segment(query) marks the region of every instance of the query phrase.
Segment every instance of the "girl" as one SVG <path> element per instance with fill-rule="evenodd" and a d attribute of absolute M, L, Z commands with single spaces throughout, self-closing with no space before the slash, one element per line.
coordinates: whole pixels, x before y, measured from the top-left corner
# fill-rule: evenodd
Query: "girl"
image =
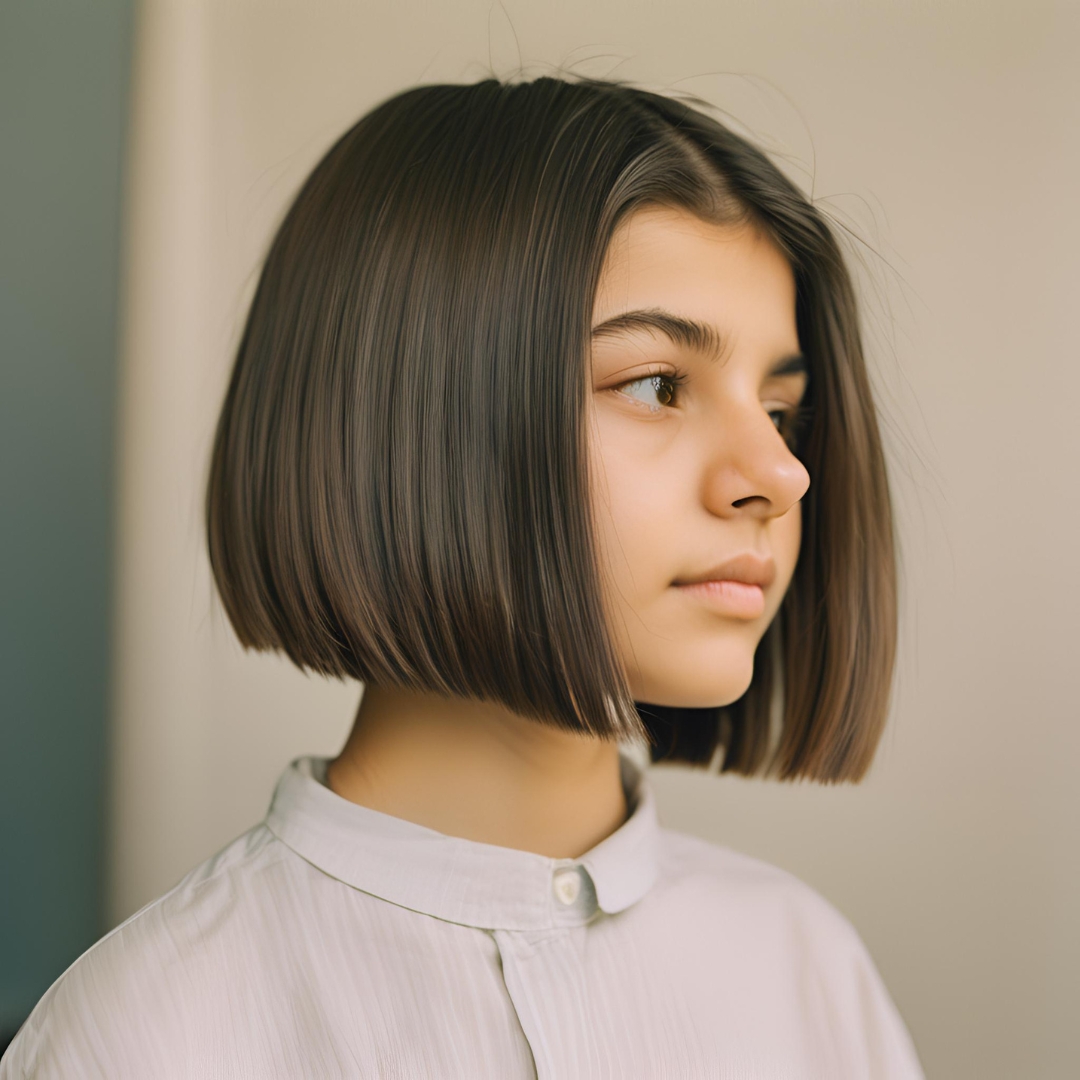
<path fill-rule="evenodd" d="M 661 827 L 640 758 L 819 782 L 858 781 L 870 765 L 887 712 L 896 638 L 896 581 L 889 491 L 849 277 L 827 222 L 760 151 L 688 104 L 613 82 L 544 78 L 529 83 L 422 86 L 385 101 L 341 137 L 307 179 L 271 245 L 242 338 L 214 444 L 206 504 L 210 561 L 228 616 L 245 647 L 282 650 L 300 667 L 366 684 L 352 734 L 337 759 L 300 758 L 284 772 L 265 820 L 96 944 L 47 992 L 0 1066 L 0 1077 L 761 1078 L 920 1078 L 921 1068 L 903 1023 L 853 926 L 810 887 L 772 865 Z"/>

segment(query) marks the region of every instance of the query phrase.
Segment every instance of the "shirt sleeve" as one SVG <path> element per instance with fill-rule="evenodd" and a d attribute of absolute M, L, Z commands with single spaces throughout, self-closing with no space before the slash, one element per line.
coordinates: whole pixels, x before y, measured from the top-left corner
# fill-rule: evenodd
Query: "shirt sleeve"
<path fill-rule="evenodd" d="M 130 1001 L 124 1009 L 110 1011 L 108 998 L 96 1000 L 92 986 L 84 985 L 76 992 L 72 983 L 85 983 L 86 967 L 61 977 L 39 1002 L 0 1060 L 0 1080 L 126 1080 L 137 1076 L 152 1077 L 169 1075 L 168 1066 L 157 1053 L 158 1045 L 141 1039 L 139 1009 Z"/>
<path fill-rule="evenodd" d="M 148 933 L 148 916 L 160 914 L 160 904 L 152 904 L 104 937 L 79 957 L 52 985 L 37 1004 L 0 1061 L 0 1080 L 140 1080 L 186 1074 L 183 1000 L 196 990 L 169 972 L 175 951 L 166 933 Z"/>
<path fill-rule="evenodd" d="M 820 1024 L 829 1033 L 836 1058 L 843 1063 L 842 1075 L 877 1080 L 926 1080 L 912 1038 L 868 950 L 854 926 L 821 895 L 808 888 L 809 893 L 805 983 Z"/>

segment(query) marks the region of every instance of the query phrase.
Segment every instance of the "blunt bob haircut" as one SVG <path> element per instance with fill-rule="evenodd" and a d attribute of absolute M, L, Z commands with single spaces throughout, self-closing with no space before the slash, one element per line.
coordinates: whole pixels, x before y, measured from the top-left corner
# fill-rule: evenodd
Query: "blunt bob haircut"
<path fill-rule="evenodd" d="M 887 716 L 896 648 L 897 605 L 893 523 L 884 457 L 861 345 L 855 291 L 826 219 L 760 150 L 691 104 L 612 81 L 543 77 L 530 82 L 422 86 L 387 99 L 339 137 L 305 181 L 271 243 L 242 334 L 214 440 L 205 504 L 210 564 L 227 614 L 244 648 L 282 651 L 303 670 L 499 703 L 535 720 L 608 738 L 646 740 L 652 760 L 709 766 L 722 750 L 722 771 L 828 782 L 859 780 L 870 765 Z M 605 250 L 620 219 L 647 203 L 683 208 L 711 222 L 753 225 L 771 239 L 790 261 L 796 284 L 796 325 L 809 371 L 805 421 L 794 450 L 809 472 L 800 556 L 782 606 L 758 646 L 751 685 L 735 703 L 713 709 L 681 709 L 634 701 L 607 629 L 590 503 L 586 432 L 592 310 Z"/>

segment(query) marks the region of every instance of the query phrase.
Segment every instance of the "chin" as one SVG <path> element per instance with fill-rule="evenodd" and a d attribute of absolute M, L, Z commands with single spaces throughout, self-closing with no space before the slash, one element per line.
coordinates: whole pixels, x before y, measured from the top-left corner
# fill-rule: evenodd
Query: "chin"
<path fill-rule="evenodd" d="M 732 704 L 746 693 L 753 679 L 753 656 L 750 652 L 746 657 L 726 655 L 722 658 L 712 657 L 690 668 L 685 662 L 674 664 L 662 671 L 643 672 L 632 684 L 635 701 L 674 708 L 714 708 Z"/>
<path fill-rule="evenodd" d="M 665 694 L 661 699 L 656 695 L 647 699 L 638 699 L 653 704 L 658 704 L 673 708 L 706 709 L 718 708 L 732 704 L 744 695 L 751 683 L 747 681 L 736 689 L 720 688 L 693 693 L 689 693 L 684 690 L 679 693 Z"/>

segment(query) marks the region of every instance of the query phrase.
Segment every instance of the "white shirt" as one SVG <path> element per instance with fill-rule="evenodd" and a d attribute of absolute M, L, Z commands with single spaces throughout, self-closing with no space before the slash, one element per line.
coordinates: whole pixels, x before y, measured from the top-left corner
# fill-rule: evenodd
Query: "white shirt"
<path fill-rule="evenodd" d="M 560 859 L 458 838 L 347 801 L 325 786 L 326 758 L 299 758 L 281 777 L 266 818 L 85 952 L 45 994 L 0 1063 L 0 1078 L 194 1078 L 460 1078 L 792 1080 L 923 1080 L 905 1025 L 852 925 L 813 889 L 773 865 L 660 826 L 646 775 L 624 751 L 619 756 L 630 815 L 619 829 L 578 859 Z"/>

